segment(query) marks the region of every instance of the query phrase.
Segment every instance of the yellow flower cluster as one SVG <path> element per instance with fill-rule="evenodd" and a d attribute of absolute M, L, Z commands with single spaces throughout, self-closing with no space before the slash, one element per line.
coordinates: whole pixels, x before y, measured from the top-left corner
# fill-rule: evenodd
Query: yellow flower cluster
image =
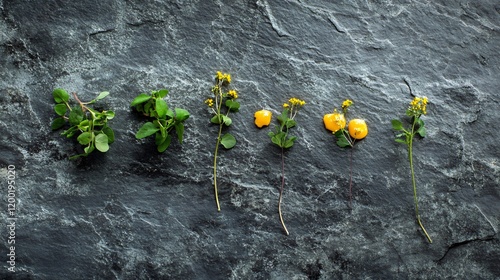
<path fill-rule="evenodd" d="M 238 94 L 237 94 L 236 90 L 229 90 L 229 92 L 227 94 L 228 97 L 232 99 L 236 99 L 238 98 Z"/>
<path fill-rule="evenodd" d="M 292 106 L 304 106 L 306 104 L 305 101 L 301 100 L 297 98 L 291 98 L 290 97 L 289 102 Z"/>
<path fill-rule="evenodd" d="M 416 115 L 426 114 L 427 113 L 426 108 L 428 102 L 428 98 L 426 97 L 415 97 L 410 103 L 408 110 L 411 114 Z"/>
<path fill-rule="evenodd" d="M 344 111 L 353 104 L 353 101 L 348 99 L 347 98 L 344 102 L 343 100 L 342 106 L 342 110 L 344 110 Z"/>
<path fill-rule="evenodd" d="M 227 73 L 222 73 L 221 71 L 217 71 L 216 74 L 216 78 L 217 82 L 222 82 L 226 81 L 228 83 L 232 82 L 231 81 L 231 75 Z"/>
<path fill-rule="evenodd" d="M 208 105 L 209 107 L 213 107 L 213 99 L 211 98 L 207 98 L 209 99 L 206 99 L 204 103 Z"/>
<path fill-rule="evenodd" d="M 288 102 L 290 103 L 284 103 L 283 106 L 285 108 L 289 108 L 291 104 L 292 108 L 293 106 L 297 107 L 299 106 L 303 106 L 307 103 L 305 101 L 292 97 L 294 98 L 290 98 Z"/>

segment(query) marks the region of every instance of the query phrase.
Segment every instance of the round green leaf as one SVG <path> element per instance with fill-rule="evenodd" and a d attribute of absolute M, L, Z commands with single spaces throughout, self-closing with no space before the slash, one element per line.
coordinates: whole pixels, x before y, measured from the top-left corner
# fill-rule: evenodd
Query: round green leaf
<path fill-rule="evenodd" d="M 403 129 L 403 125 L 401 121 L 395 119 L 391 121 L 392 127 L 393 129 L 398 131 Z"/>
<path fill-rule="evenodd" d="M 232 123 L 232 119 L 224 115 L 222 115 L 222 118 L 223 122 L 226 126 L 230 126 Z"/>
<path fill-rule="evenodd" d="M 54 90 L 52 94 L 54 99 L 56 103 L 68 102 L 69 99 L 69 95 L 64 89 L 58 88 Z"/>
<path fill-rule="evenodd" d="M 96 149 L 102 152 L 106 152 L 109 150 L 108 137 L 106 134 L 102 133 L 100 134 L 98 134 L 95 138 L 95 145 Z"/>
<path fill-rule="evenodd" d="M 228 133 L 223 135 L 220 142 L 224 147 L 224 148 L 229 149 L 234 147 L 236 143 L 236 141 L 235 137 Z"/>
<path fill-rule="evenodd" d="M 113 143 L 115 139 L 114 132 L 110 127 L 106 126 L 102 129 L 102 132 L 108 136 L 108 142 L 109 144 Z"/>
<path fill-rule="evenodd" d="M 56 130 L 62 127 L 66 122 L 64 118 L 56 118 L 52 121 L 51 126 L 52 130 Z"/>
<path fill-rule="evenodd" d="M 218 115 L 213 116 L 210 121 L 215 124 L 219 124 L 221 123 L 222 115 L 216 114 Z"/>
<path fill-rule="evenodd" d="M 54 110 L 59 116 L 63 116 L 65 115 L 67 110 L 67 106 L 66 105 L 61 103 L 62 104 L 57 104 L 54 106 Z"/>
<path fill-rule="evenodd" d="M 84 132 L 77 137 L 77 141 L 82 145 L 87 145 L 91 142 L 92 138 L 92 134 L 89 132 Z"/>

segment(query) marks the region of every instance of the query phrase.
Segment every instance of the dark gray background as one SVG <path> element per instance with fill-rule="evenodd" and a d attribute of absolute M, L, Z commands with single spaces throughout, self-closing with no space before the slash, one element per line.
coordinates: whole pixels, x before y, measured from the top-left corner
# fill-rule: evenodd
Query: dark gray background
<path fill-rule="evenodd" d="M 498 126 L 500 71 L 500 5 L 497 0 L 467 1 L 298 1 L 138 1 L 64 1 L 48 0 L 24 1 L 0 0 L 2 16 L 0 23 L 0 147 L 2 220 L 6 220 L 6 165 L 16 165 L 18 207 L 16 237 L 17 273 L 11 274 L 6 271 L 7 227 L 1 225 L 2 278 L 40 279 L 500 279 L 500 212 Z M 78 144 L 50 130 L 53 103 L 51 91 L 58 86 L 78 93 L 82 100 L 89 100 L 105 89 L 112 94 L 101 104 L 117 112 L 110 124 L 116 132 L 116 140 L 107 154 L 96 153 L 75 163 L 66 159 L 76 153 Z M 168 104 L 190 110 L 183 146 L 176 142 L 163 154 L 157 154 L 152 140 L 137 141 L 133 135 L 145 120 L 130 111 L 129 104 L 136 94 L 162 88 L 169 88 Z M 234 149 L 220 152 L 219 179 L 222 212 L 216 213 L 211 171 L 217 128 L 209 123 L 210 114 L 203 102 L 209 95 L 216 70 L 232 73 L 233 87 L 238 90 L 242 106 L 230 129 L 239 142 Z M 286 153 L 286 183 L 283 209 L 290 236 L 283 235 L 277 215 L 278 188 L 280 183 L 280 150 L 267 138 L 268 129 L 258 130 L 253 123 L 253 112 L 265 107 L 277 114 L 283 102 L 294 95 L 308 102 L 297 117 L 297 144 Z M 401 118 L 413 94 L 429 96 L 428 115 L 424 117 L 429 135 L 415 143 L 415 163 L 422 220 L 435 243 L 429 245 L 415 222 L 411 184 L 405 146 L 394 142 L 390 119 Z M 351 116 L 367 119 L 370 135 L 357 145 L 353 153 L 353 208 L 348 209 L 349 151 L 336 147 L 334 137 L 323 128 L 322 117 L 347 98 L 355 101 Z"/>

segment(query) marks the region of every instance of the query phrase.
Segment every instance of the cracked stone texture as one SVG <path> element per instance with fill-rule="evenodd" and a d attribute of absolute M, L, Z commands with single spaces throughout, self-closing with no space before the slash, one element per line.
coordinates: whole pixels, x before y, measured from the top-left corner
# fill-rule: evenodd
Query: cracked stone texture
<path fill-rule="evenodd" d="M 7 233 L 5 224 L 1 227 L 2 279 L 500 279 L 500 170 L 498 140 L 500 49 L 500 5 L 496 0 L 466 1 L 328 1 L 324 0 L 254 1 L 138 1 L 87 0 L 81 1 L 26 1 L 0 0 L 1 17 L 0 24 L 1 65 L 0 76 L 0 146 L 2 221 L 6 221 L 7 164 L 17 166 L 16 273 L 6 271 Z M 66 159 L 77 152 L 77 141 L 64 139 L 50 129 L 53 103 L 51 91 L 60 86 L 88 101 L 104 89 L 112 93 L 101 105 L 117 112 L 110 124 L 115 130 L 116 141 L 105 155 L 98 152 L 76 162 Z M 169 88 L 168 104 L 190 110 L 183 146 L 175 143 L 163 154 L 158 154 L 151 139 L 137 141 L 133 135 L 145 120 L 130 111 L 129 104 L 136 94 L 162 88 Z M 210 113 L 202 102 L 208 97 L 216 70 L 230 72 L 242 106 L 229 129 L 239 141 L 234 149 L 220 152 L 219 173 L 221 212 L 216 212 L 212 183 L 212 163 L 217 127 L 209 124 Z M 286 153 L 286 180 L 283 209 L 290 236 L 284 236 L 277 215 L 278 188 L 280 184 L 280 151 L 267 137 L 268 128 L 259 130 L 253 123 L 253 112 L 264 107 L 277 115 L 283 102 L 294 95 L 308 102 L 297 117 L 297 144 Z M 434 242 L 429 245 L 415 221 L 412 189 L 405 146 L 394 142 L 390 119 L 401 118 L 413 94 L 429 96 L 428 115 L 424 117 L 429 136 L 415 142 L 415 165 L 422 220 Z M 323 128 L 322 117 L 348 97 L 356 102 L 350 116 L 365 118 L 371 133 L 353 149 L 352 205 L 349 209 L 349 151 L 336 146 L 334 137 Z"/>

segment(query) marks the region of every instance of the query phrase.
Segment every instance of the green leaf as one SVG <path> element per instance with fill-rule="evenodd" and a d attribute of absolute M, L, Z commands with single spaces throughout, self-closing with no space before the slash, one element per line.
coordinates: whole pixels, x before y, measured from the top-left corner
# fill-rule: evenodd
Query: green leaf
<path fill-rule="evenodd" d="M 423 127 L 424 125 L 424 121 L 419 118 L 416 118 L 415 122 L 416 120 L 416 122 L 419 127 Z"/>
<path fill-rule="evenodd" d="M 174 118 L 175 117 L 174 112 L 170 109 L 168 109 L 166 115 L 167 116 L 170 118 Z"/>
<path fill-rule="evenodd" d="M 222 115 L 222 118 L 223 122 L 226 126 L 230 126 L 232 123 L 232 119 L 224 115 Z"/>
<path fill-rule="evenodd" d="M 52 94 L 54 99 L 56 103 L 59 103 L 68 102 L 69 98 L 69 96 L 67 92 L 64 89 L 58 88 L 54 90 Z"/>
<path fill-rule="evenodd" d="M 293 127 L 297 124 L 296 123 L 295 121 L 291 119 L 288 119 L 285 121 L 285 125 L 288 129 Z"/>
<path fill-rule="evenodd" d="M 64 104 L 56 104 L 54 107 L 54 111 L 55 111 L 57 115 L 62 116 L 64 116 L 66 114 L 67 110 L 67 106 Z"/>
<path fill-rule="evenodd" d="M 147 122 L 139 129 L 135 136 L 136 136 L 137 139 L 141 139 L 149 136 L 159 131 L 159 129 L 156 125 L 151 122 Z"/>
<path fill-rule="evenodd" d="M 221 141 L 220 142 L 226 149 L 230 149 L 234 147 L 236 143 L 236 141 L 235 137 L 228 133 L 226 134 L 225 134 L 221 137 Z"/>
<path fill-rule="evenodd" d="M 92 142 L 91 145 L 84 148 L 84 152 L 85 152 L 84 156 L 85 156 L 91 153 L 95 148 L 94 144 Z"/>
<path fill-rule="evenodd" d="M 130 106 L 136 106 L 138 104 L 143 103 L 147 101 L 152 98 L 151 96 L 147 94 L 142 93 L 136 97 L 132 102 Z"/>
<path fill-rule="evenodd" d="M 210 121 L 215 124 L 220 124 L 221 122 L 222 117 L 223 115 L 218 114 L 214 116 L 213 116 Z"/>
<path fill-rule="evenodd" d="M 294 137 L 291 137 L 287 139 L 286 140 L 283 146 L 283 148 L 288 148 L 292 147 L 294 143 L 297 138 L 298 137 L 292 136 Z"/>
<path fill-rule="evenodd" d="M 109 92 L 105 91 L 103 92 L 102 92 L 97 96 L 95 100 L 98 101 L 96 100 L 100 100 L 104 98 L 109 95 Z"/>
<path fill-rule="evenodd" d="M 171 142 L 172 137 L 168 134 L 163 142 L 159 145 L 158 146 L 157 148 L 158 152 L 164 152 L 169 146 Z"/>
<path fill-rule="evenodd" d="M 60 128 L 65 125 L 66 122 L 64 118 L 60 117 L 61 118 L 56 118 L 52 121 L 51 125 L 51 129 L 54 130 L 56 130 Z"/>
<path fill-rule="evenodd" d="M 391 119 L 392 128 L 395 130 L 400 131 L 398 130 L 403 130 L 403 125 L 401 121 L 394 119 L 392 121 Z"/>
<path fill-rule="evenodd" d="M 114 142 L 115 138 L 114 132 L 110 127 L 106 126 L 101 130 L 104 134 L 106 134 L 108 138 L 108 143 L 110 144 Z"/>
<path fill-rule="evenodd" d="M 114 111 L 103 111 L 102 114 L 104 114 L 108 120 L 110 120 L 114 118 L 115 116 L 115 115 Z"/>
<path fill-rule="evenodd" d="M 335 135 L 337 139 L 337 140 L 336 144 L 340 147 L 342 148 L 350 146 L 352 146 L 348 139 L 346 137 L 342 129 L 335 132 L 334 136 Z"/>
<path fill-rule="evenodd" d="M 161 133 L 157 132 L 155 135 L 155 143 L 157 146 L 164 142 L 166 139 L 166 134 L 164 138 Z"/>
<path fill-rule="evenodd" d="M 91 142 L 93 134 L 89 132 L 84 132 L 77 137 L 77 141 L 82 145 L 87 145 Z"/>
<path fill-rule="evenodd" d="M 167 103 L 162 99 L 156 99 L 156 111 L 157 113 L 159 118 L 163 119 L 167 116 L 166 115 L 168 108 Z"/>
<path fill-rule="evenodd" d="M 187 110 L 179 108 L 175 108 L 175 116 L 176 120 L 181 122 L 189 118 L 190 116 L 189 112 Z"/>
<path fill-rule="evenodd" d="M 61 135 L 68 137 L 66 138 L 70 138 L 78 131 L 78 127 L 77 126 L 73 126 L 68 129 L 62 132 Z"/>
<path fill-rule="evenodd" d="M 426 130 L 425 126 L 421 126 L 417 131 L 417 132 L 421 137 L 425 137 L 426 135 Z"/>
<path fill-rule="evenodd" d="M 225 104 L 231 111 L 235 112 L 239 110 L 240 106 L 240 104 L 236 101 L 229 99 L 227 100 L 226 100 Z"/>
<path fill-rule="evenodd" d="M 83 120 L 84 116 L 84 114 L 81 108 L 79 107 L 74 107 L 69 114 L 69 121 L 71 125 L 77 125 Z"/>
<path fill-rule="evenodd" d="M 101 134 L 96 135 L 95 140 L 95 145 L 96 149 L 102 152 L 106 152 L 109 150 L 109 146 L 108 141 L 109 140 L 107 135 L 103 133 L 99 133 Z"/>
<path fill-rule="evenodd" d="M 404 139 L 398 138 L 396 138 L 395 141 L 399 143 L 407 144 L 407 143 Z"/>
<path fill-rule="evenodd" d="M 159 98 L 163 98 L 166 97 L 169 91 L 165 89 L 162 89 L 157 92 Z"/>
<path fill-rule="evenodd" d="M 183 126 L 182 122 L 177 121 L 176 123 L 175 121 L 175 128 L 179 142 L 180 143 L 182 144 L 183 138 L 184 128 L 184 124 Z"/>

